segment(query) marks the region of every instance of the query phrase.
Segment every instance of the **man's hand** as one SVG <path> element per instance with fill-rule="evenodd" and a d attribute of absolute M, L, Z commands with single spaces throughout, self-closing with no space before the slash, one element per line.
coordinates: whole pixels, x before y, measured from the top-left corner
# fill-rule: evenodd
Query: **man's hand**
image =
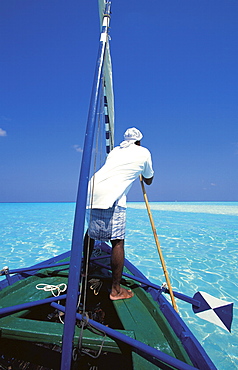
<path fill-rule="evenodd" d="M 149 178 L 144 178 L 146 177 L 142 176 L 143 181 L 148 185 L 152 185 L 151 184 L 153 180 L 153 177 Z"/>

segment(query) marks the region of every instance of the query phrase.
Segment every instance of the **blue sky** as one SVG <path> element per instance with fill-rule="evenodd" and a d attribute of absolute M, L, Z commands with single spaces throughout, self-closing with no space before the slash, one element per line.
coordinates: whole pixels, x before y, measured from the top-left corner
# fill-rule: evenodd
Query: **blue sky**
<path fill-rule="evenodd" d="M 148 196 L 151 201 L 238 201 L 238 21 L 238 0 L 153 0 L 149 1 L 135 0 L 124 1 L 114 0 L 112 4 L 111 33 L 111 51 L 113 63 L 116 121 L 115 142 L 119 143 L 126 128 L 137 126 L 144 134 L 143 145 L 149 148 L 152 154 L 155 172 L 155 178 L 152 186 L 148 187 Z M 76 148 L 82 148 L 99 39 L 99 20 L 96 0 L 1 0 L 0 9 L 0 202 L 75 201 L 81 154 Z M 130 192 L 129 200 L 143 200 L 138 182 Z"/>

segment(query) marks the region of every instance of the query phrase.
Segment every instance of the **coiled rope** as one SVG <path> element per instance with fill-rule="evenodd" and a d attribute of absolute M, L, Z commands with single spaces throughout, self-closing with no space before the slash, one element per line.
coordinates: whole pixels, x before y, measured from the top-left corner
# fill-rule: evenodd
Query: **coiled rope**
<path fill-rule="evenodd" d="M 49 291 L 51 292 L 53 296 L 58 297 L 62 292 L 66 291 L 67 287 L 68 286 L 64 283 L 62 283 L 58 285 L 53 285 L 41 283 L 36 285 L 36 289 L 41 290 L 43 290 L 47 292 Z"/>

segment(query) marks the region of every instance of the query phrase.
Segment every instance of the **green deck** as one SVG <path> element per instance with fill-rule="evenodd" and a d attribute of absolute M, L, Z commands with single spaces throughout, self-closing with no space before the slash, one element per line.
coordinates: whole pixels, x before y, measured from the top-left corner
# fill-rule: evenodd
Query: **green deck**
<path fill-rule="evenodd" d="M 180 342 L 166 321 L 163 315 L 160 311 L 150 295 L 139 287 L 133 288 L 134 296 L 132 299 L 113 301 L 118 314 L 125 328 L 134 332 L 136 340 L 140 341 L 165 353 L 187 363 L 191 364 L 191 363 L 187 354 Z M 150 370 L 159 368 L 155 365 L 151 364 L 140 356 L 134 353 L 133 355 L 133 359 L 136 369 L 144 369 L 149 366 Z"/>
<path fill-rule="evenodd" d="M 117 314 L 119 318 L 114 329 L 118 330 L 130 337 L 149 345 L 162 351 L 185 362 L 190 363 L 187 355 L 180 342 L 173 332 L 151 296 L 148 294 L 132 280 L 127 280 L 126 285 L 131 285 L 135 296 L 131 299 L 115 301 L 110 301 L 108 297 L 108 292 L 110 281 L 106 279 L 100 292 L 97 299 L 106 301 L 105 305 L 112 308 Z M 48 321 L 44 318 L 45 307 L 41 306 L 35 308 L 18 312 L 0 319 L 0 337 L 8 340 L 21 341 L 25 341 L 35 343 L 46 343 L 61 346 L 62 342 L 63 326 L 61 323 Z M 67 270 L 57 272 L 56 268 L 42 270 L 36 276 L 31 276 L 12 285 L 0 292 L 0 307 L 7 307 L 33 301 L 41 300 L 52 296 L 51 292 L 36 289 L 36 285 L 41 283 L 58 285 L 56 284 L 67 283 Z M 136 370 L 148 368 L 153 369 L 159 368 L 150 363 L 137 354 L 133 352 L 124 345 L 106 337 L 103 346 L 103 351 L 115 353 L 126 353 L 132 356 L 133 366 Z M 102 336 L 93 333 L 86 328 L 84 331 L 82 344 L 84 348 L 88 348 L 97 351 L 102 343 Z M 76 326 L 75 333 L 74 344 L 77 345 L 81 329 Z M 53 311 L 52 307 L 48 304 L 47 309 Z M 108 315 L 110 318 L 111 312 Z"/>
<path fill-rule="evenodd" d="M 30 342 L 46 343 L 50 343 L 61 346 L 62 343 L 63 327 L 62 323 L 58 323 L 47 321 L 42 321 L 41 314 L 41 305 L 39 308 L 27 309 L 2 318 L 0 318 L 0 337 L 15 340 L 22 340 Z M 3 308 L 18 305 L 27 302 L 31 302 L 52 297 L 51 292 L 36 289 L 36 285 L 41 284 L 56 284 L 67 283 L 67 275 L 65 271 L 57 274 L 57 268 L 43 270 L 36 276 L 32 276 L 26 279 L 20 281 L 4 289 L 0 294 L 0 308 Z M 92 333 L 87 328 L 84 332 L 83 341 L 83 346 L 89 347 L 96 350 L 98 350 L 103 338 Z M 115 341 L 107 337 L 105 338 L 103 349 L 106 351 L 116 352 L 120 353 L 121 352 Z M 80 329 L 76 327 L 75 330 L 75 345 L 77 345 Z M 37 310 L 39 320 L 27 316 L 31 316 L 31 312 Z M 133 331 L 123 331 L 123 333 L 133 338 L 134 334 Z"/>

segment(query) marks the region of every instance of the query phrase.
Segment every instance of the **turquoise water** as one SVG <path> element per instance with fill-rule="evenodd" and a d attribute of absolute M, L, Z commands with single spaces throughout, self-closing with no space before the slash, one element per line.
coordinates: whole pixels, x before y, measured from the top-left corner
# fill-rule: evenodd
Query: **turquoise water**
<path fill-rule="evenodd" d="M 191 296 L 199 290 L 204 291 L 218 298 L 234 303 L 234 316 L 231 334 L 222 329 L 195 316 L 189 304 L 178 300 L 177 301 L 180 314 L 203 346 L 219 370 L 238 369 L 238 330 L 237 326 L 238 314 L 238 203 L 160 203 L 152 202 L 150 206 L 172 285 L 175 290 Z M 0 245 L 1 251 L 0 268 L 7 265 L 12 269 L 30 265 L 39 262 L 70 249 L 75 203 L 1 203 L 0 208 Z M 146 276 L 159 285 L 165 281 L 144 203 L 128 203 L 127 216 L 126 251 L 127 258 L 139 268 Z"/>

